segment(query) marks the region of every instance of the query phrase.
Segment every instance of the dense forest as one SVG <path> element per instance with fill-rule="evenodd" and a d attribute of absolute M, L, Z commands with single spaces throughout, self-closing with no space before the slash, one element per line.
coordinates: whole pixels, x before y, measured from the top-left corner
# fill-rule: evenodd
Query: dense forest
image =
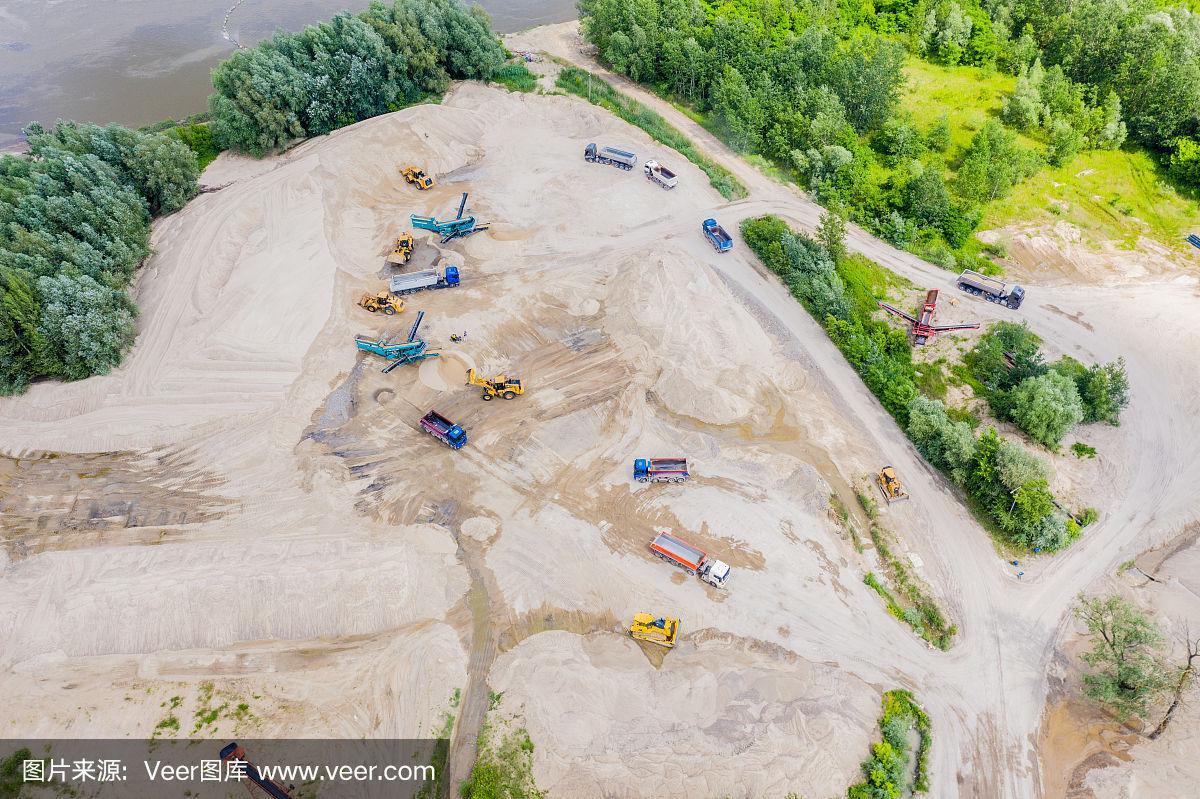
<path fill-rule="evenodd" d="M 581 0 L 584 34 L 614 70 L 680 99 L 704 113 L 735 148 L 763 156 L 797 176 L 824 204 L 836 207 L 881 236 L 951 267 L 978 224 L 982 209 L 1047 164 L 1064 165 L 1083 149 L 1119 149 L 1127 139 L 1152 150 L 1180 183 L 1200 188 L 1200 18 L 1185 8 L 1125 0 L 887 0 L 823 3 L 807 0 Z M 918 57 L 945 65 L 967 64 L 1018 76 L 1000 114 L 955 149 L 946 119 L 912 119 L 899 108 L 905 57 Z M 1043 146 L 1022 145 L 1018 132 Z"/>
<path fill-rule="evenodd" d="M 261 155 L 300 137 L 325 134 L 337 128 L 411 104 L 444 91 L 452 79 L 487 79 L 505 63 L 505 50 L 491 31 L 487 15 L 477 7 L 468 9 L 456 0 L 399 0 L 390 6 L 376 1 L 361 15 L 345 13 L 296 33 L 279 32 L 254 48 L 239 51 L 214 70 L 210 108 L 217 145 Z"/>
<path fill-rule="evenodd" d="M 74 380 L 114 369 L 133 340 L 136 308 L 126 292 L 137 267 L 149 253 L 150 218 L 179 209 L 197 192 L 198 164 L 188 146 L 166 135 L 134 131 L 114 125 L 104 127 L 62 122 L 50 131 L 34 123 L 25 130 L 30 149 L 28 156 L 0 156 L 0 394 L 22 393 L 32 379 L 44 377 Z"/>
<path fill-rule="evenodd" d="M 505 53 L 482 10 L 468 9 L 456 0 L 399 0 L 390 6 L 376 1 L 361 15 L 342 14 L 296 33 L 279 32 L 253 49 L 240 50 L 214 70 L 209 124 L 160 125 L 141 131 L 62 121 L 49 131 L 35 122 L 26 129 L 29 154 L 0 156 L 0 394 L 21 393 L 38 378 L 79 379 L 113 370 L 133 342 L 137 309 L 127 291 L 139 265 L 148 256 L 151 218 L 178 210 L 197 193 L 199 171 L 224 147 L 260 155 L 301 137 L 318 134 L 440 94 L 452 79 L 488 78 L 504 65 Z"/>

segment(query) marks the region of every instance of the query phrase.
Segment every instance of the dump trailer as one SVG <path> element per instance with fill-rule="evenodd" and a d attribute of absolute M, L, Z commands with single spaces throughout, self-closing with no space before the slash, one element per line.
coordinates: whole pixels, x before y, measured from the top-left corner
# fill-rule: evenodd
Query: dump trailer
<path fill-rule="evenodd" d="M 592 143 L 585 148 L 585 160 L 591 163 L 598 163 L 611 165 L 626 170 L 632 170 L 637 162 L 637 156 L 633 153 L 609 147 L 598 148 L 596 144 Z"/>
<path fill-rule="evenodd" d="M 421 428 L 431 435 L 455 450 L 461 449 L 467 442 L 467 435 L 462 428 L 434 410 L 430 410 L 420 421 Z"/>
<path fill-rule="evenodd" d="M 634 479 L 639 482 L 682 482 L 690 477 L 686 458 L 639 458 L 634 460 L 633 469 Z"/>
<path fill-rule="evenodd" d="M 681 567 L 691 575 L 698 575 L 702 581 L 719 588 L 724 588 L 730 574 L 730 567 L 722 561 L 710 559 L 706 553 L 674 536 L 660 531 L 649 545 L 652 552 L 660 558 Z"/>
<path fill-rule="evenodd" d="M 678 183 L 678 177 L 674 172 L 663 166 L 654 160 L 649 160 L 644 165 L 644 175 L 651 181 L 661 186 L 665 189 L 673 189 Z"/>
<path fill-rule="evenodd" d="M 712 245 L 719 252 L 726 252 L 732 249 L 733 245 L 733 241 L 730 235 L 712 217 L 703 221 L 702 226 L 702 232 Z"/>
<path fill-rule="evenodd" d="M 648 613 L 636 613 L 630 628 L 630 633 L 633 638 L 650 642 L 668 648 L 674 648 L 679 630 L 679 619 L 666 617 L 657 617 Z"/>
<path fill-rule="evenodd" d="M 220 760 L 226 764 L 227 773 L 234 773 L 232 767 L 236 766 L 252 795 L 254 787 L 258 788 L 273 799 L 292 799 L 293 785 L 286 789 L 278 783 L 268 778 L 264 777 L 254 764 L 247 760 L 244 749 L 235 742 L 231 742 L 220 750 Z"/>
<path fill-rule="evenodd" d="M 958 288 L 970 294 L 983 297 L 989 301 L 1003 305 L 1014 310 L 1020 307 L 1026 292 L 1020 285 L 1010 285 L 998 279 L 967 269 L 960 274 L 957 280 Z"/>
<path fill-rule="evenodd" d="M 394 275 L 389 282 L 389 288 L 392 294 L 401 295 L 429 289 L 440 289 L 459 285 L 460 279 L 458 268 L 454 266 L 447 266 L 443 275 L 435 269 L 422 270 L 408 274 Z"/>

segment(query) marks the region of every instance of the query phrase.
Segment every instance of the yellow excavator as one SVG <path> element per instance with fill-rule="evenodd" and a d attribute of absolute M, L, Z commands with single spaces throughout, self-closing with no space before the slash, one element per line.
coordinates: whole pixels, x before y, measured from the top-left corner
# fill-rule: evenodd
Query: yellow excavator
<path fill-rule="evenodd" d="M 386 262 L 393 265 L 400 266 L 406 265 L 409 261 L 415 248 L 415 244 L 414 239 L 411 233 L 402 233 L 395 241 L 391 251 L 387 257 Z"/>
<path fill-rule="evenodd" d="M 630 633 L 633 638 L 656 644 L 668 648 L 674 648 L 679 630 L 679 619 L 666 617 L 657 617 L 648 613 L 636 613 L 630 628 Z"/>
<path fill-rule="evenodd" d="M 405 305 L 402 300 L 385 290 L 374 294 L 363 294 L 357 305 L 372 313 L 382 312 L 386 315 L 395 315 L 403 312 Z"/>
<path fill-rule="evenodd" d="M 888 504 L 909 499 L 909 494 L 905 491 L 901 482 L 896 474 L 895 468 L 889 465 L 884 467 L 877 476 L 876 481 Z"/>
<path fill-rule="evenodd" d="M 489 401 L 499 395 L 508 401 L 518 396 L 523 394 L 523 387 L 519 378 L 501 375 L 490 380 L 478 376 L 475 369 L 471 368 L 467 373 L 467 385 L 482 388 L 482 400 Z"/>
<path fill-rule="evenodd" d="M 414 166 L 410 165 L 402 168 L 401 173 L 407 182 L 416 186 L 417 190 L 426 190 L 430 188 L 434 185 L 434 180 L 422 170 Z"/>

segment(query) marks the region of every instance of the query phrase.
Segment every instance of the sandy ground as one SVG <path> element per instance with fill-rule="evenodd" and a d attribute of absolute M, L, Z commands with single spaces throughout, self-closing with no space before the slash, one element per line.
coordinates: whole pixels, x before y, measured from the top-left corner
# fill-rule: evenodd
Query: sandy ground
<path fill-rule="evenodd" d="M 666 796 L 833 795 L 855 778 L 873 732 L 880 691 L 899 686 L 916 690 L 935 726 L 931 796 L 1049 796 L 1035 744 L 1048 691 L 1046 672 L 1070 626 L 1064 612 L 1079 589 L 1193 520 L 1200 307 L 1193 280 L 1133 286 L 1033 288 L 1022 314 L 1055 349 L 1089 360 L 1126 356 L 1137 395 L 1123 426 L 1089 435 L 1102 454 L 1077 474 L 1055 475 L 1103 511 L 1102 521 L 1069 553 L 1028 564 L 1019 582 L 942 478 L 926 467 L 813 322 L 741 244 L 717 257 L 696 228 L 714 214 L 732 231 L 745 216 L 773 212 L 812 227 L 820 209 L 755 172 L 670 107 L 654 101 L 674 123 L 727 162 L 752 189 L 748 200 L 725 204 L 698 170 L 592 106 L 571 98 L 530 96 L 465 84 L 438 106 L 421 106 L 365 122 L 260 162 L 222 156 L 204 176 L 212 191 L 155 227 L 155 255 L 139 280 L 140 337 L 125 365 L 112 375 L 71 385 L 43 384 L 0 404 L 0 507 L 6 564 L 0 584 L 0 697 L 38 696 L 6 728 L 7 733 L 149 735 L 178 694 L 185 714 L 204 704 L 207 681 L 233 706 L 248 695 L 249 713 L 223 715 L 205 734 L 419 735 L 458 715 L 450 768 L 463 777 L 493 690 L 535 739 L 535 775 L 552 796 Z M 903 473 L 914 499 L 885 513 L 962 632 L 951 653 L 934 652 L 891 618 L 861 580 L 866 567 L 827 512 L 831 492 L 852 505 L 851 484 L 886 461 Z M 382 256 L 411 213 L 450 215 L 465 190 L 471 212 L 494 228 L 443 249 L 422 233 L 413 266 L 453 263 L 464 271 L 460 289 L 414 295 L 402 317 L 372 317 L 353 305 L 358 294 L 381 288 Z M 714 590 L 648 556 L 654 529 L 672 529 L 735 567 L 728 592 Z M 443 357 L 382 375 L 380 361 L 354 352 L 355 333 L 404 336 L 418 308 L 428 312 L 422 333 Z M 591 140 L 666 160 L 684 184 L 672 192 L 580 157 Z M 667 658 L 634 645 L 621 630 L 642 609 L 682 617 L 684 640 Z M 693 459 L 695 479 L 685 486 L 639 486 L 628 479 L 632 457 L 681 453 Z M 921 286 L 948 288 L 951 276 L 853 230 L 850 243 Z M 516 401 L 484 403 L 462 383 L 466 366 L 520 375 L 530 390 Z M 457 453 L 416 432 L 416 420 L 432 406 L 466 427 L 472 443 Z M 571 25 L 522 34 L 509 44 L 581 59 Z M 395 167 L 419 162 L 440 181 L 421 194 L 404 185 Z M 1009 312 L 963 298 L 981 321 Z"/>

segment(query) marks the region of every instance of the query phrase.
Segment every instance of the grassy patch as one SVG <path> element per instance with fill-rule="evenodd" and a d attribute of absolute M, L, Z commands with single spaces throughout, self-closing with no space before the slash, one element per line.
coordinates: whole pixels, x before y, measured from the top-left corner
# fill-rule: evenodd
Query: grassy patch
<path fill-rule="evenodd" d="M 1060 220 L 1076 225 L 1082 230 L 1086 242 L 1120 241 L 1130 248 L 1135 247 L 1139 236 L 1145 236 L 1182 250 L 1188 247 L 1182 238 L 1194 228 L 1199 209 L 1196 201 L 1179 193 L 1164 178 L 1159 167 L 1150 155 L 1141 150 L 1085 151 L 1063 167 L 1045 169 L 1024 183 L 1008 197 L 992 203 L 986 209 L 980 228 L 987 229 L 1028 223 L 1050 225 Z"/>
<path fill-rule="evenodd" d="M 905 290 L 913 287 L 910 282 L 860 254 L 850 254 L 837 263 L 838 274 L 844 284 L 847 296 L 853 304 L 855 313 L 864 316 L 869 317 L 879 311 L 878 301 L 891 299 L 895 290 Z"/>
<path fill-rule="evenodd" d="M 911 55 L 907 59 L 903 70 L 906 80 L 900 103 L 901 111 L 910 113 L 915 121 L 926 129 L 944 117 L 949 121 L 951 135 L 950 152 L 965 148 L 978 130 L 990 119 L 997 118 L 1005 95 L 1012 92 L 1015 86 L 1015 77 L 998 72 L 986 73 L 977 67 L 963 66 L 950 67 L 929 62 Z M 1027 137 L 1022 137 L 1021 144 L 1040 150 L 1040 144 Z"/>
<path fill-rule="evenodd" d="M 492 74 L 491 81 L 504 86 L 513 92 L 531 92 L 535 90 L 537 85 L 537 76 L 528 69 L 523 62 L 519 62 L 506 65 Z"/>
<path fill-rule="evenodd" d="M 1095 448 L 1082 442 L 1076 442 L 1071 445 L 1071 450 L 1077 458 L 1087 458 L 1091 459 L 1096 457 L 1097 451 Z"/>
<path fill-rule="evenodd" d="M 535 747 L 525 728 L 510 728 L 505 725 L 494 726 L 490 721 L 484 725 L 479 737 L 477 759 L 468 778 L 461 787 L 460 794 L 463 799 L 540 799 L 545 795 L 537 787 L 532 772 L 532 753 Z"/>
<path fill-rule="evenodd" d="M 949 386 L 945 368 L 946 362 L 944 358 L 940 358 L 932 362 L 919 362 L 914 364 L 917 376 L 916 383 L 917 387 L 925 396 L 937 399 L 945 399 Z"/>
<path fill-rule="evenodd" d="M 882 698 L 882 712 L 879 723 L 882 740 L 872 745 L 870 757 L 861 764 L 865 781 L 849 787 L 847 795 L 851 799 L 869 799 L 873 797 L 898 797 L 912 793 L 928 793 L 928 755 L 931 744 L 931 725 L 928 716 L 919 706 L 910 692 L 897 689 L 885 693 Z M 909 734 L 915 728 L 919 737 L 915 768 L 909 769 Z"/>
<path fill-rule="evenodd" d="M 868 517 L 873 521 L 878 518 L 878 506 L 873 496 L 869 493 L 856 489 L 856 497 L 861 507 Z"/>
<path fill-rule="evenodd" d="M 669 124 L 661 115 L 637 101 L 617 91 L 609 83 L 585 70 L 564 65 L 556 81 L 557 86 L 613 113 L 625 121 L 640 128 L 657 141 L 677 151 L 702 170 L 709 176 L 710 184 L 726 199 L 739 199 L 747 196 L 746 187 L 728 170 L 701 153 L 684 134 Z"/>
<path fill-rule="evenodd" d="M 831 493 L 829 500 L 830 511 L 836 521 L 848 533 L 856 551 L 860 554 L 865 550 L 856 526 L 851 518 L 849 510 L 835 493 Z"/>
<path fill-rule="evenodd" d="M 887 603 L 889 613 L 912 627 L 917 634 L 932 645 L 944 651 L 949 649 L 957 632 L 956 625 L 948 623 L 943 613 L 905 562 L 892 552 L 888 534 L 882 527 L 872 524 L 870 534 L 880 559 L 887 571 L 889 580 L 901 594 L 899 600 L 871 574 L 872 582 L 867 582 Z"/>

